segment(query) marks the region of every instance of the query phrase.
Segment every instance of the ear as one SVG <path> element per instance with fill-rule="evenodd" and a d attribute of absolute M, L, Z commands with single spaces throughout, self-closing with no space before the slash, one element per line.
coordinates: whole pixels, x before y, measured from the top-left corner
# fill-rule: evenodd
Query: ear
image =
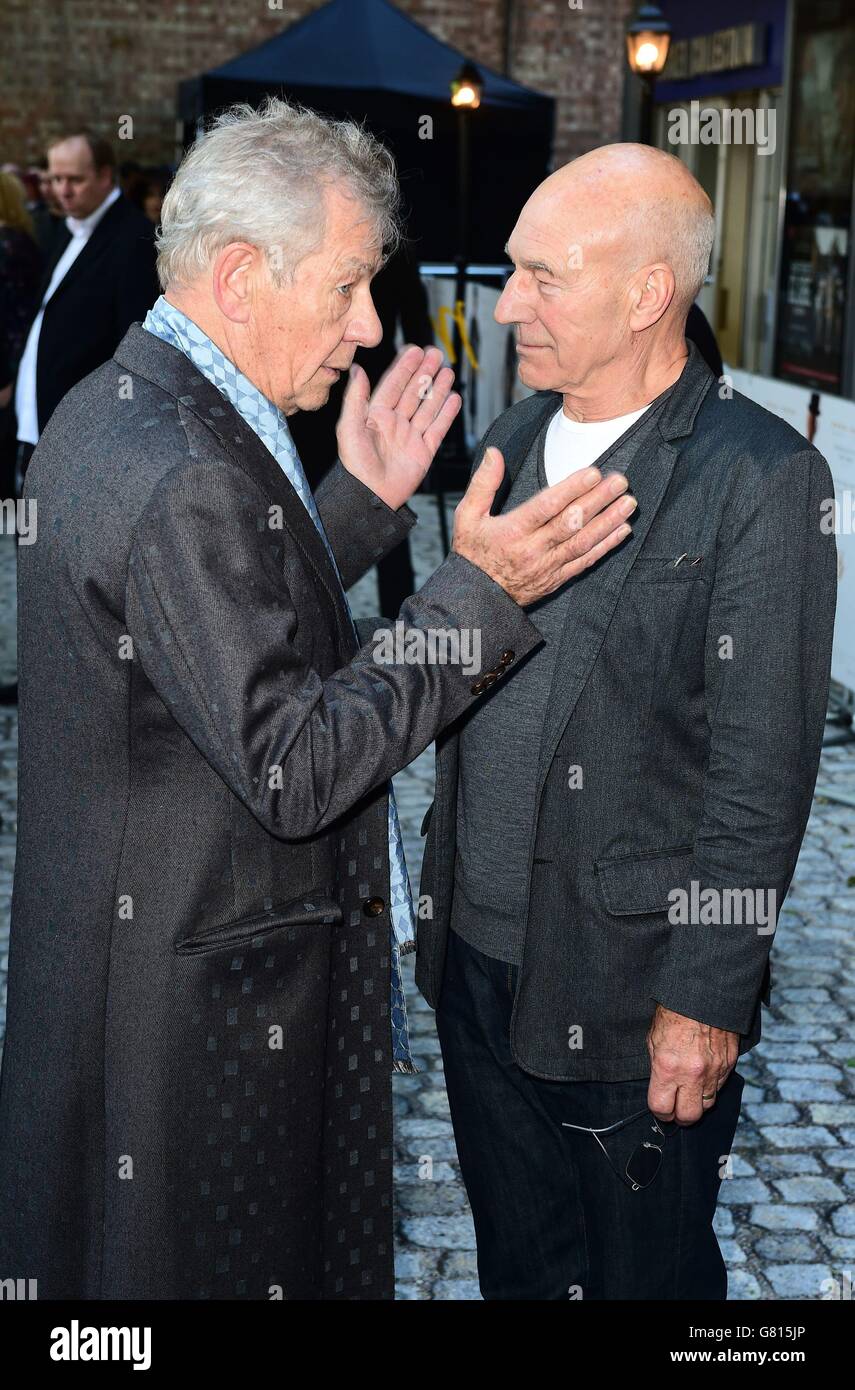
<path fill-rule="evenodd" d="M 666 264 L 659 263 L 642 268 L 638 273 L 632 288 L 631 295 L 630 328 L 634 331 L 640 331 L 651 326 L 661 318 L 672 301 L 675 290 L 675 279 L 672 269 Z"/>
<path fill-rule="evenodd" d="M 234 323 L 247 323 L 251 312 L 253 285 L 262 270 L 262 257 L 258 248 L 246 242 L 231 242 L 219 252 L 212 266 L 212 288 L 215 301 L 221 313 Z"/>

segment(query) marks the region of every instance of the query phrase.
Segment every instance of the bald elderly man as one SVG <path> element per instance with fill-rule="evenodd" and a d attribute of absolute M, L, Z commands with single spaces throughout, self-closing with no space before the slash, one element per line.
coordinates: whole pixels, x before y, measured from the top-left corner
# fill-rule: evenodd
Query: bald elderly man
<path fill-rule="evenodd" d="M 789 426 L 716 380 L 683 330 L 706 271 L 714 234 L 713 210 L 703 190 L 675 157 L 643 146 L 614 145 L 591 152 L 548 177 L 524 206 L 506 247 L 514 268 L 496 309 L 498 322 L 515 326 L 521 381 L 537 393 L 506 411 L 487 432 L 477 456 L 507 471 L 493 511 L 506 511 L 587 466 L 625 475 L 639 506 L 631 537 L 610 557 L 526 609 L 543 640 L 509 682 L 496 685 L 437 738 L 437 792 L 429 823 L 421 891 L 433 898 L 433 919 L 420 923 L 416 979 L 437 1017 L 455 1137 L 476 1226 L 481 1290 L 487 1299 L 724 1299 L 727 1277 L 712 1225 L 720 1182 L 727 1175 L 743 1083 L 734 1066 L 760 1037 L 760 1003 L 769 1001 L 771 941 L 808 818 L 825 718 L 836 587 L 835 540 L 820 530 L 820 504 L 834 493 L 823 457 Z"/>

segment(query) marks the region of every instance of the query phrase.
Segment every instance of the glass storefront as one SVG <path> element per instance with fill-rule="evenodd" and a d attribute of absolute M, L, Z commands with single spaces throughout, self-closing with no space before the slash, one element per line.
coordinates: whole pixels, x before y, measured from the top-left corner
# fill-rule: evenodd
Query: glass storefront
<path fill-rule="evenodd" d="M 835 394 L 852 394 L 851 364 L 843 356 L 848 347 L 847 322 L 853 311 L 850 295 L 850 262 L 855 151 L 855 11 L 850 0 L 815 0 L 797 5 L 794 27 L 790 130 L 774 376 Z"/>
<path fill-rule="evenodd" d="M 655 144 L 683 159 L 708 193 L 716 209 L 716 237 L 708 276 L 698 301 L 715 331 L 727 366 L 855 400 L 855 272 L 851 250 L 853 199 L 855 195 L 855 5 L 852 0 L 792 0 L 788 6 L 774 10 L 772 0 L 756 0 L 741 5 L 742 33 L 749 24 L 758 31 L 756 67 L 713 73 L 704 68 L 703 55 L 735 29 L 715 32 L 689 4 L 690 29 L 680 31 L 677 16 L 687 17 L 683 7 L 665 8 L 676 30 L 682 54 L 669 83 L 667 66 L 656 90 Z M 763 151 L 756 142 L 701 137 L 674 143 L 669 139 L 675 111 L 683 111 L 696 130 L 712 112 L 724 123 L 731 112 L 752 113 L 759 129 L 774 121 L 776 140 Z M 768 80 L 751 84 L 752 72 Z M 687 64 L 685 50 L 699 60 Z"/>

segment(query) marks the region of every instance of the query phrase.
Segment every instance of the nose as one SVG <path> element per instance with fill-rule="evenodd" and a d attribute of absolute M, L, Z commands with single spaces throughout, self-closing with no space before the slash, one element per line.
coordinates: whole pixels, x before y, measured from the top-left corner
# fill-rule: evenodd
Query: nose
<path fill-rule="evenodd" d="M 532 310 L 526 303 L 523 295 L 518 289 L 518 272 L 515 271 L 507 282 L 494 309 L 494 317 L 497 323 L 504 325 L 520 322 L 531 322 L 533 318 Z"/>
<path fill-rule="evenodd" d="M 360 305 L 359 312 L 355 314 L 349 325 L 346 337 L 367 348 L 377 347 L 381 343 L 383 336 L 383 327 L 372 300 L 370 293 L 366 293 L 365 301 Z"/>

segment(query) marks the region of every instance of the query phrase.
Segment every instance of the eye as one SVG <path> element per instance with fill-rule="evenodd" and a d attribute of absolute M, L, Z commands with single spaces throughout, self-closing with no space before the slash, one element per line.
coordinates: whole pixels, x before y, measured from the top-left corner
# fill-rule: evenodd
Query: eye
<path fill-rule="evenodd" d="M 337 292 L 341 294 L 344 298 L 348 299 L 350 298 L 354 282 L 349 283 L 337 287 Z"/>

